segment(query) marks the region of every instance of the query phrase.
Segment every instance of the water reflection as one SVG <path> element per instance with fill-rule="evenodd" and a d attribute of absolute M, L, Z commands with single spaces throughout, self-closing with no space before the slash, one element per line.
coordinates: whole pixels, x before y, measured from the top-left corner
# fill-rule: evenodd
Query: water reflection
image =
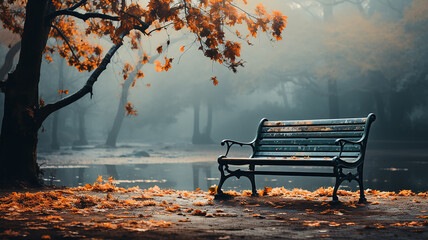
<path fill-rule="evenodd" d="M 91 165 L 83 167 L 71 168 L 44 168 L 46 184 L 64 186 L 70 187 L 94 183 L 99 174 L 106 178 L 111 176 L 116 180 L 116 184 L 121 187 L 129 187 L 138 186 L 142 188 L 152 187 L 156 185 L 162 188 L 173 188 L 179 190 L 193 190 L 199 188 L 206 190 L 212 185 L 217 184 L 219 175 L 216 162 L 199 162 L 195 163 L 180 163 L 115 165 Z M 367 167 L 365 173 L 365 188 L 378 189 L 386 191 L 398 191 L 404 189 L 410 189 L 417 192 L 424 191 L 428 191 L 428 187 L 425 183 L 428 179 L 425 170 L 417 164 L 412 164 L 408 162 L 408 168 L 390 168 L 370 166 L 372 168 Z M 266 186 L 274 187 L 299 188 L 310 190 L 314 190 L 320 187 L 330 187 L 334 186 L 334 178 L 310 177 L 280 176 L 266 176 L 260 175 L 256 177 L 256 183 L 258 188 L 262 188 Z M 245 178 L 238 179 L 232 178 L 225 183 L 224 188 L 237 190 L 250 189 L 251 187 L 249 181 Z M 357 191 L 357 186 L 355 182 L 347 182 L 342 185 L 341 189 Z M 292 171 L 297 171 L 302 170 L 307 171 L 308 169 L 294 167 Z M 276 170 L 271 167 L 263 167 L 263 170 Z"/>
<path fill-rule="evenodd" d="M 42 153 L 40 158 L 45 159 L 42 167 L 46 184 L 71 187 L 94 183 L 99 175 L 105 178 L 112 177 L 116 180 L 116 184 L 121 187 L 129 187 L 138 186 L 143 189 L 157 185 L 162 188 L 171 188 L 179 190 L 192 190 L 199 188 L 206 191 L 212 185 L 217 184 L 220 176 L 216 159 L 219 154 L 223 153 L 224 149 L 214 146 L 204 148 L 189 146 L 175 146 L 169 147 L 161 146 L 152 150 L 149 157 L 121 157 L 125 151 L 132 151 L 143 148 L 139 145 L 133 148 L 131 147 L 109 150 L 93 148 L 82 151 L 72 151 L 72 149 L 63 149 L 58 153 Z M 416 192 L 428 191 L 428 182 L 428 158 L 426 153 L 407 157 L 405 162 L 402 154 L 396 154 L 391 150 L 369 150 L 364 169 L 365 188 L 376 189 L 386 191 L 399 191 L 403 189 L 409 189 Z M 268 176 L 258 175 L 256 179 L 257 188 L 270 187 L 301 188 L 309 190 L 314 190 L 320 187 L 333 187 L 335 179 L 323 177 Z M 245 178 L 238 179 L 231 178 L 224 184 L 224 189 L 242 190 L 251 188 L 250 182 Z M 356 182 L 345 182 L 340 189 L 353 190 L 358 190 Z M 301 170 L 308 171 L 308 167 L 288 167 L 295 171 Z M 264 170 L 274 170 L 279 167 L 260 167 Z M 244 156 L 249 153 L 238 152 L 238 156 Z M 61 158 L 64 162 L 54 162 Z M 59 154 L 67 151 L 72 154 Z M 110 157 L 105 157 L 107 151 Z"/>

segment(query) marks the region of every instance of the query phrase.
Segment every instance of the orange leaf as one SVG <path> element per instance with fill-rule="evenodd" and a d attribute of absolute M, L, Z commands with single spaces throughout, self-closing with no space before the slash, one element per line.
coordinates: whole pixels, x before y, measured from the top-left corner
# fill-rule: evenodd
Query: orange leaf
<path fill-rule="evenodd" d="M 100 183 L 103 181 L 102 176 L 99 175 L 96 181 L 98 181 Z"/>
<path fill-rule="evenodd" d="M 52 57 L 48 54 L 46 54 L 45 58 L 49 63 L 53 61 Z"/>
<path fill-rule="evenodd" d="M 131 114 L 135 116 L 137 115 L 137 111 L 134 109 L 134 105 L 132 105 L 129 101 L 125 107 L 127 116 L 128 115 L 132 115 Z"/>
<path fill-rule="evenodd" d="M 190 219 L 179 219 L 178 222 L 190 222 Z"/>
<path fill-rule="evenodd" d="M 217 80 L 217 76 L 213 76 L 215 77 L 211 77 L 212 82 L 213 80 L 213 84 L 214 86 L 218 85 L 219 81 Z"/>
<path fill-rule="evenodd" d="M 163 47 L 162 46 L 158 46 L 156 49 L 159 54 L 161 54 L 163 50 Z"/>
<path fill-rule="evenodd" d="M 144 78 L 145 75 L 144 74 L 140 69 L 137 73 L 137 78 Z"/>
<path fill-rule="evenodd" d="M 180 49 L 181 52 L 184 52 L 184 46 L 181 46 Z"/>
<path fill-rule="evenodd" d="M 160 61 L 156 60 L 154 61 L 155 69 L 157 72 L 161 72 L 162 70 L 162 66 Z"/>

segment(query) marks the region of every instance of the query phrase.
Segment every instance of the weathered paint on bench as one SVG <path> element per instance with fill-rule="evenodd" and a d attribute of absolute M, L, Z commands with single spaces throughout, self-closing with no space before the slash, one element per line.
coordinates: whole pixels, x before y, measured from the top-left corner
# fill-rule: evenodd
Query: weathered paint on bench
<path fill-rule="evenodd" d="M 363 167 L 367 142 L 370 128 L 372 123 L 376 118 L 372 112 L 366 118 L 330 119 L 287 121 L 269 121 L 265 118 L 260 121 L 255 139 L 251 142 L 246 143 L 229 140 L 224 140 L 220 143 L 227 146 L 226 153 L 218 158 L 219 168 L 221 175 L 216 197 L 223 197 L 222 187 L 225 180 L 233 176 L 237 177 L 246 176 L 251 182 L 253 195 L 257 195 L 255 183 L 255 175 L 319 176 L 330 177 L 336 177 L 336 182 L 333 193 L 333 201 L 338 201 L 337 191 L 341 183 L 346 180 L 350 181 L 354 180 L 358 182 L 360 190 L 360 202 L 366 201 L 363 189 Z M 305 172 L 279 171 L 255 171 L 256 165 L 291 166 L 311 166 L 332 167 L 332 172 L 317 172 L 311 171 Z M 249 158 L 233 158 L 227 157 L 232 145 L 249 146 L 254 150 Z M 230 170 L 228 165 L 249 165 L 248 170 Z M 343 169 L 356 169 L 357 173 L 343 173 Z"/>

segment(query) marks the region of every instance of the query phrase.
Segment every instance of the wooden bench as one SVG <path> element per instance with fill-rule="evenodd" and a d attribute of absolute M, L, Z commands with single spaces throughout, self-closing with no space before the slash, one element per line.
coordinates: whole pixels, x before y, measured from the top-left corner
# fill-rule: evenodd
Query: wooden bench
<path fill-rule="evenodd" d="M 218 158 L 219 168 L 221 176 L 216 195 L 217 199 L 225 196 L 221 189 L 226 179 L 234 176 L 238 178 L 245 176 L 250 180 L 252 187 L 252 195 L 256 196 L 255 175 L 274 175 L 336 177 L 333 195 L 333 202 L 338 202 L 337 191 L 342 182 L 346 180 L 350 182 L 354 180 L 358 182 L 360 191 L 360 202 L 366 202 L 363 185 L 363 167 L 368 137 L 371 124 L 376 118 L 372 112 L 366 118 L 359 118 L 328 119 L 310 120 L 282 121 L 269 121 L 265 118 L 260 121 L 255 139 L 247 143 L 230 140 L 224 140 L 220 143 L 227 146 L 226 153 Z M 249 158 L 239 158 L 227 157 L 232 145 L 249 146 L 253 149 Z M 312 171 L 282 171 L 280 166 L 305 166 L 322 167 L 332 168 L 328 172 Z M 276 171 L 264 171 L 256 170 L 256 166 L 263 165 L 278 166 Z M 242 169 L 232 170 L 228 167 L 233 165 L 246 165 L 249 169 Z M 348 169 L 348 173 L 344 173 L 344 169 Z"/>

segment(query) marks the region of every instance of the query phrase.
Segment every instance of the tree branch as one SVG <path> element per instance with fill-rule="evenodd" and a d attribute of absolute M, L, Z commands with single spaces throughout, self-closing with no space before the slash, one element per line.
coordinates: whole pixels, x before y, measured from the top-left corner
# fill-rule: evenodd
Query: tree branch
<path fill-rule="evenodd" d="M 90 18 L 97 18 L 115 21 L 120 21 L 120 18 L 117 16 L 112 16 L 107 14 L 97 13 L 84 13 L 84 14 L 74 11 L 67 9 L 62 9 L 64 10 L 59 10 L 47 16 L 48 20 L 51 20 L 58 16 L 64 15 L 73 16 L 77 18 L 81 19 L 85 21 Z"/>
<path fill-rule="evenodd" d="M 167 24 L 163 26 L 159 27 L 148 32 L 146 35 L 150 36 L 151 33 L 155 31 L 162 30 L 160 29 L 165 29 L 169 26 L 175 23 L 170 23 L 168 24 Z"/>
<path fill-rule="evenodd" d="M 86 3 L 87 0 L 81 0 L 81 1 L 72 6 L 68 8 L 68 10 L 73 11 L 85 3 Z"/>
<path fill-rule="evenodd" d="M 99 65 L 94 71 L 88 79 L 86 83 L 80 90 L 66 98 L 60 100 L 54 103 L 45 105 L 44 107 L 39 108 L 36 114 L 36 121 L 39 125 L 52 113 L 78 100 L 83 97 L 88 93 L 93 94 L 92 91 L 94 83 L 98 80 L 98 78 L 102 72 L 106 69 L 107 65 L 110 63 L 111 59 L 116 52 L 123 44 L 123 39 L 126 34 L 122 34 L 120 37 L 120 42 L 112 46 Z"/>
<path fill-rule="evenodd" d="M 73 48 L 72 47 L 67 38 L 59 28 L 53 25 L 50 26 L 55 29 L 59 34 L 61 37 L 66 43 L 69 47 L 72 53 L 72 54 L 78 63 L 79 61 L 79 59 L 74 52 Z"/>
<path fill-rule="evenodd" d="M 10 48 L 5 57 L 5 61 L 3 65 L 0 69 L 0 92 L 4 92 L 5 91 L 6 83 L 6 79 L 5 81 L 6 75 L 12 68 L 13 64 L 13 60 L 15 56 L 19 51 L 21 47 L 21 41 L 19 41 Z"/>

